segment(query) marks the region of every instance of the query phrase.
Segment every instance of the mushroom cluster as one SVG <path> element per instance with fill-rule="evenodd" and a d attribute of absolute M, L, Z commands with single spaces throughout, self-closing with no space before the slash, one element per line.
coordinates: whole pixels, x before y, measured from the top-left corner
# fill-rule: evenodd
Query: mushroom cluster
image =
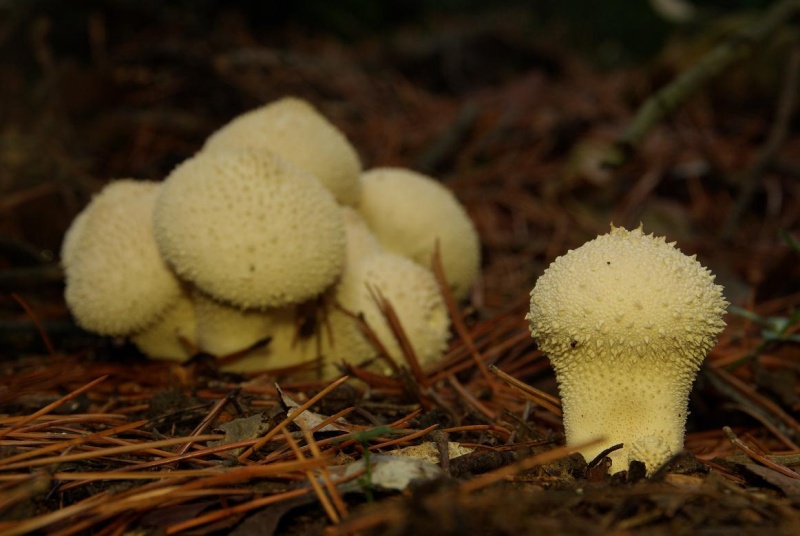
<path fill-rule="evenodd" d="M 650 473 L 683 449 L 689 392 L 701 363 L 725 325 L 722 318 L 728 305 L 710 271 L 660 237 L 644 234 L 641 227 L 633 231 L 612 227 L 611 231 L 556 259 L 538 280 L 531 294 L 529 319 L 531 332 L 541 350 L 548 355 L 555 371 L 561 395 L 567 444 L 577 446 L 601 438 L 601 442 L 581 449 L 580 453 L 589 461 L 610 447 L 622 443 L 624 447 L 610 453 L 613 472 L 626 469 L 631 460 L 643 461 Z"/>
<path fill-rule="evenodd" d="M 580 453 L 589 461 L 611 446 L 622 443 L 624 447 L 610 453 L 612 471 L 626 470 L 631 460 L 643 461 L 650 473 L 683 449 L 689 392 L 700 364 L 724 327 L 723 317 L 727 304 L 711 272 L 663 238 L 644 234 L 641 227 L 632 231 L 612 226 L 610 233 L 598 237 L 556 259 L 538 280 L 531 293 L 529 321 L 531 333 L 541 350 L 548 355 L 555 371 L 564 411 L 564 426 L 568 445 L 580 445 L 599 438 L 606 438 L 601 443 L 581 449 Z"/>
<path fill-rule="evenodd" d="M 478 236 L 466 212 L 453 195 L 432 178 L 405 169 L 381 168 L 363 172 L 357 153 L 343 134 L 311 105 L 300 99 L 287 97 L 241 115 L 211 135 L 199 152 L 179 165 L 161 182 L 128 179 L 111 181 L 74 220 L 64 237 L 61 255 L 66 280 L 65 299 L 78 325 L 91 332 L 130 339 L 146 356 L 183 361 L 198 351 L 226 358 L 222 368 L 236 372 L 313 363 L 312 369 L 325 378 L 336 374 L 336 361 L 381 366 L 381 352 L 400 362 L 404 355 L 378 304 L 388 299 L 417 358 L 424 365 L 441 358 L 449 335 L 448 313 L 430 264 L 438 243 L 445 275 L 456 297 L 464 298 L 479 274 L 480 252 Z"/>

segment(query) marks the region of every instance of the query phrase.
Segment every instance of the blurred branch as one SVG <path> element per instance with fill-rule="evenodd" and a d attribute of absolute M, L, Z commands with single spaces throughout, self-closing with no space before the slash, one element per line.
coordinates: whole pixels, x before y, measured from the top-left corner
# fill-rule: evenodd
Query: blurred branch
<path fill-rule="evenodd" d="M 795 43 L 790 52 L 784 76 L 784 81 L 776 111 L 776 116 L 766 140 L 760 149 L 753 164 L 747 169 L 740 182 L 740 189 L 734 205 L 730 211 L 720 233 L 720 238 L 725 241 L 730 241 L 742 215 L 750 204 L 760 178 L 769 167 L 786 140 L 792 118 L 796 109 L 800 66 L 800 44 Z"/>
<path fill-rule="evenodd" d="M 800 12 L 800 0 L 784 0 L 777 3 L 762 17 L 729 39 L 714 48 L 701 58 L 697 64 L 647 99 L 641 106 L 630 124 L 617 140 L 614 146 L 605 159 L 606 166 L 617 167 L 623 165 L 637 149 L 650 130 L 680 107 L 694 93 L 734 64 L 748 57 L 755 49 L 758 44 L 775 32 L 775 30 Z"/>
<path fill-rule="evenodd" d="M 49 263 L 36 266 L 32 266 L 0 270 L 0 292 L 5 292 L 23 289 L 40 289 L 45 285 L 54 285 L 63 283 L 63 273 L 61 267 L 53 263 Z"/>

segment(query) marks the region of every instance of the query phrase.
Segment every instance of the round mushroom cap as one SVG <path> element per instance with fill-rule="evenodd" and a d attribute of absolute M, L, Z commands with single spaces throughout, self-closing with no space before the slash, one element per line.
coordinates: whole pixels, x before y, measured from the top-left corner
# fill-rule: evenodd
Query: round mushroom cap
<path fill-rule="evenodd" d="M 195 334 L 195 318 L 194 305 L 189 292 L 183 291 L 179 296 L 176 302 L 168 308 L 156 322 L 144 330 L 131 336 L 131 342 L 144 354 L 151 358 L 156 359 L 182 362 L 188 360 L 193 354 L 191 347 L 184 344 L 183 339 L 191 345 L 196 345 Z"/>
<path fill-rule="evenodd" d="M 315 177 L 295 167 L 268 151 L 246 148 L 237 150 L 202 152 L 178 166 L 165 180 L 156 205 L 154 218 L 156 239 L 161 253 L 180 276 L 215 298 L 246 309 L 278 307 L 307 300 L 321 293 L 336 280 L 343 267 L 345 252 L 345 232 L 338 206 L 333 197 Z"/>
<path fill-rule="evenodd" d="M 362 194 L 359 209 L 368 224 L 383 245 L 389 250 L 407 257 L 425 267 L 430 267 L 438 240 L 443 270 L 457 300 L 465 298 L 478 276 L 480 269 L 480 241 L 474 225 L 463 207 L 450 190 L 432 178 L 407 169 L 397 168 L 376 168 L 361 174 Z"/>
<path fill-rule="evenodd" d="M 358 202 L 360 191 L 358 176 L 362 168 L 357 152 L 342 133 L 310 104 L 300 98 L 286 97 L 238 116 L 211 135 L 206 142 L 203 151 L 229 148 L 250 147 L 269 150 L 316 176 L 333 194 L 339 203 L 352 206 Z"/>
<path fill-rule="evenodd" d="M 446 350 L 450 324 L 447 309 L 434 276 L 429 270 L 400 255 L 388 252 L 363 257 L 348 265 L 340 281 L 334 288 L 335 299 L 346 311 L 361 315 L 391 356 L 399 363 L 404 363 L 403 353 L 390 327 L 375 301 L 372 291 L 386 299 L 394 310 L 413 349 L 420 364 L 424 366 L 438 361 Z M 331 320 L 343 324 L 334 331 L 332 349 L 326 357 L 334 360 L 361 361 L 376 356 L 377 352 L 358 330 L 353 319 L 340 312 L 341 317 Z"/>
<path fill-rule="evenodd" d="M 531 332 L 543 352 L 549 355 L 556 370 L 568 368 L 571 356 L 580 355 L 582 359 L 606 359 L 611 367 L 616 358 L 624 355 L 653 360 L 654 367 L 662 370 L 671 363 L 676 364 L 678 373 L 692 380 L 701 362 L 725 325 L 722 319 L 728 304 L 722 295 L 722 287 L 714 283 L 714 275 L 693 257 L 686 256 L 663 238 L 644 234 L 641 227 L 632 231 L 612 227 L 611 231 L 556 259 L 538 280 L 531 294 L 529 321 Z"/>
<path fill-rule="evenodd" d="M 126 179 L 111 182 L 92 199 L 67 232 L 62 251 L 62 260 L 66 279 L 65 300 L 77 323 L 85 329 L 102 335 L 125 336 L 141 331 L 155 322 L 177 300 L 180 293 L 180 283 L 159 254 L 153 234 L 152 215 L 161 183 Z"/>

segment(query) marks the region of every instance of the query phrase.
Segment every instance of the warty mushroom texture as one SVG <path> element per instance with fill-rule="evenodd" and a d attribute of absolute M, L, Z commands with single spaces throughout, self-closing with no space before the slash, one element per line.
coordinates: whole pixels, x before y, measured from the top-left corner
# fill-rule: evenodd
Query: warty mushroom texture
<path fill-rule="evenodd" d="M 529 320 L 531 333 L 541 350 L 549 356 L 556 375 L 562 400 L 567 445 L 577 445 L 603 436 L 604 442 L 580 451 L 588 462 L 610 446 L 623 442 L 625 447 L 610 454 L 613 473 L 627 468 L 632 459 L 644 461 L 649 473 L 683 449 L 689 392 L 699 366 L 725 324 L 722 319 L 727 305 L 721 286 L 714 284 L 714 276 L 693 257 L 686 256 L 662 237 L 644 234 L 641 227 L 632 231 L 612 226 L 610 233 L 598 237 L 556 259 L 538 280 L 531 294 Z"/>
<path fill-rule="evenodd" d="M 390 301 L 420 361 L 431 364 L 443 355 L 450 332 L 446 308 L 429 265 L 436 241 L 440 241 L 445 272 L 458 298 L 464 297 L 478 274 L 480 254 L 477 232 L 453 194 L 432 178 L 401 168 L 378 168 L 363 175 L 358 155 L 342 133 L 307 102 L 289 96 L 237 117 L 210 136 L 202 150 L 176 167 L 162 183 L 130 180 L 111 183 L 75 218 L 63 241 L 62 261 L 67 277 L 67 302 L 80 324 L 90 331 L 129 338 L 148 356 L 161 359 L 186 360 L 194 349 L 216 355 L 242 354 L 238 361 L 226 360 L 222 368 L 233 371 L 260 370 L 314 360 L 323 376 L 336 375 L 335 361 L 383 363 L 353 315 L 361 315 L 394 359 L 401 360 L 401 352 L 373 297 L 381 295 Z M 310 304 L 317 304 L 313 315 L 324 320 L 313 332 L 297 337 L 297 312 Z M 113 198 L 117 205 L 102 218 L 95 214 Z M 112 233 L 116 238 L 94 239 L 99 235 Z M 362 195 L 362 184 L 368 186 L 368 195 Z M 269 339 L 269 346 L 252 344 Z M 111 285 L 92 285 L 94 279 Z M 116 195 L 124 188 L 131 195 Z"/>

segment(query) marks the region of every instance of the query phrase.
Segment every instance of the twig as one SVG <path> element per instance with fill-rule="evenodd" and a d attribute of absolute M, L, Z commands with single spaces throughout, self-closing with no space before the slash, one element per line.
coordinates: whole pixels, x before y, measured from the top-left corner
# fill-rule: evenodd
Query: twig
<path fill-rule="evenodd" d="M 784 0 L 773 5 L 770 10 L 759 19 L 725 42 L 720 44 L 703 56 L 696 65 L 650 97 L 643 103 L 632 121 L 615 143 L 614 152 L 606 157 L 606 164 L 615 167 L 622 165 L 637 148 L 652 128 L 680 107 L 696 91 L 725 71 L 728 67 L 750 55 L 759 43 L 774 33 L 776 28 L 794 16 L 800 9 L 800 0 Z"/>
<path fill-rule="evenodd" d="M 69 447 L 80 445 L 105 436 L 119 434 L 129 430 L 138 428 L 149 421 L 146 420 L 139 421 L 112 428 L 95 433 L 60 442 L 29 451 L 10 456 L 0 459 L 0 471 L 5 466 L 12 463 L 39 456 L 58 450 L 63 450 Z"/>
<path fill-rule="evenodd" d="M 767 457 L 757 452 L 746 444 L 734 433 L 730 427 L 724 426 L 723 431 L 733 445 L 746 454 L 755 461 L 785 476 L 795 479 L 800 480 L 800 474 L 783 465 L 776 463 Z"/>
<path fill-rule="evenodd" d="M 471 336 L 464 323 L 446 278 L 441 258 L 440 245 L 437 238 L 435 245 L 434 253 L 432 259 L 432 267 L 435 275 L 440 287 L 441 293 L 446 304 L 454 328 L 468 350 L 476 366 L 493 393 L 495 393 L 497 387 L 488 371 L 486 365 Z"/>
<path fill-rule="evenodd" d="M 515 464 L 503 467 L 490 473 L 487 473 L 464 483 L 459 488 L 462 493 L 469 493 L 484 488 L 515 474 L 528 470 L 536 466 L 555 461 L 565 457 L 573 452 L 582 450 L 588 447 L 598 444 L 602 441 L 598 439 L 580 445 L 559 447 L 542 453 L 537 454 L 522 460 Z"/>
<path fill-rule="evenodd" d="M 298 416 L 312 406 L 329 393 L 348 379 L 348 376 L 344 376 L 330 384 L 305 403 L 294 409 L 291 416 L 288 416 L 282 421 L 274 427 L 263 437 L 255 444 L 244 451 L 238 458 L 240 463 L 247 459 L 252 453 L 259 450 L 270 441 L 270 439 L 280 432 L 293 421 Z"/>
<path fill-rule="evenodd" d="M 309 469 L 306 473 L 307 480 L 313 489 L 330 520 L 335 524 L 340 521 L 339 514 L 332 504 L 330 499 L 326 494 L 312 470 Z M 298 460 L 305 461 L 306 459 L 293 437 L 284 429 L 282 432 L 283 436 Z"/>
<path fill-rule="evenodd" d="M 15 293 L 11 293 L 11 297 L 19 304 L 34 323 L 45 346 L 51 358 L 55 358 L 57 354 L 55 347 L 44 329 L 38 317 L 30 306 L 22 297 Z"/>
<path fill-rule="evenodd" d="M 215 405 L 193 431 L 191 435 L 196 436 L 201 434 L 217 417 L 228 403 L 240 393 L 240 389 L 235 389 L 220 400 Z M 189 441 L 176 450 L 176 454 L 179 455 L 185 454 L 196 441 Z"/>
<path fill-rule="evenodd" d="M 63 271 L 60 266 L 51 263 L 33 266 L 29 266 L 6 269 L 0 271 L 0 291 L 5 291 L 25 289 L 41 289 L 44 285 L 62 283 L 64 279 Z"/>
<path fill-rule="evenodd" d="M 194 436 L 190 438 L 182 437 L 172 438 L 137 444 L 133 444 L 72 454 L 68 454 L 60 456 L 54 456 L 9 464 L 3 467 L 3 470 L 10 470 L 76 461 L 127 453 L 136 452 L 149 448 L 155 448 L 183 443 L 190 439 L 197 442 L 224 439 L 224 436 L 214 434 L 206 435 Z"/>
<path fill-rule="evenodd" d="M 367 288 L 372 298 L 388 325 L 414 377 L 418 382 L 420 387 L 424 390 L 430 386 L 429 381 L 419 361 L 415 351 L 403 327 L 400 319 L 391 303 L 376 286 L 368 285 Z"/>
<path fill-rule="evenodd" d="M 329 495 L 339 515 L 340 519 L 345 518 L 348 514 L 347 506 L 333 482 L 326 466 L 322 466 L 319 470 L 326 487 Z M 324 457 L 317 442 L 314 437 L 312 431 L 304 428 L 303 431 L 306 442 L 312 454 L 313 458 L 318 459 Z"/>
<path fill-rule="evenodd" d="M 20 420 L 8 428 L 0 431 L 0 438 L 5 436 L 18 429 L 41 416 L 45 415 L 69 401 L 77 397 L 107 379 L 109 375 L 104 375 L 75 390 L 56 401 L 50 404 L 30 415 Z"/>
<path fill-rule="evenodd" d="M 800 433 L 800 424 L 792 416 L 787 413 L 775 403 L 759 394 L 741 380 L 719 368 L 707 367 L 707 376 L 711 379 L 714 386 L 744 405 L 752 408 L 763 415 L 765 419 L 775 421 L 776 417 L 795 439 Z"/>
<path fill-rule="evenodd" d="M 561 401 L 557 398 L 531 386 L 507 374 L 492 364 L 488 369 L 532 402 L 550 411 L 558 416 L 562 416 Z"/>
<path fill-rule="evenodd" d="M 785 74 L 776 112 L 776 116 L 765 142 L 760 149 L 753 163 L 746 171 L 740 182 L 740 188 L 734 205 L 729 212 L 720 232 L 720 238 L 726 242 L 732 238 L 741 217 L 751 202 L 760 178 L 770 166 L 779 150 L 783 146 L 788 134 L 791 121 L 796 108 L 800 67 L 800 44 L 795 44 L 790 53 L 787 62 Z"/>

